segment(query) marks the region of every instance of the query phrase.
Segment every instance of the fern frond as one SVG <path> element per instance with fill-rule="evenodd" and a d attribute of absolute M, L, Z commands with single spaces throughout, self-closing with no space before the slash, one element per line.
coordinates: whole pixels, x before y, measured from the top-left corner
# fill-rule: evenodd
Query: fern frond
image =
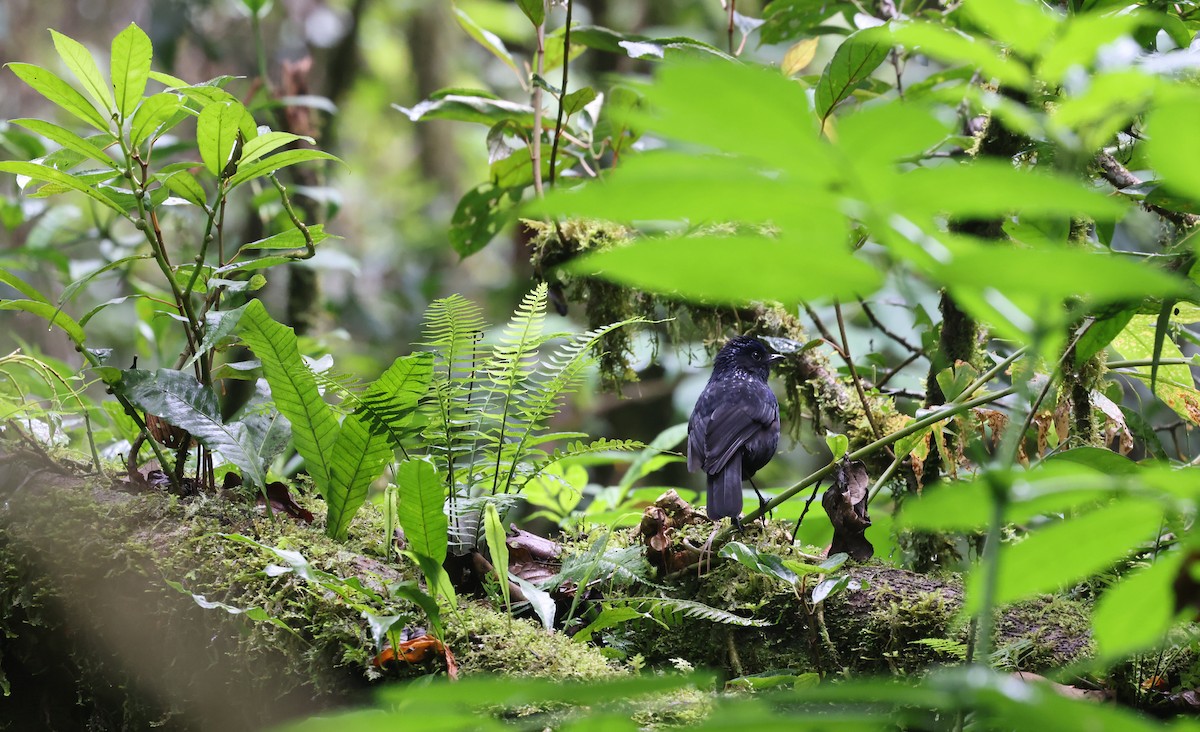
<path fill-rule="evenodd" d="M 968 648 L 966 644 L 955 640 L 944 638 L 924 638 L 910 642 L 914 644 L 925 645 L 935 652 L 961 660 L 965 660 L 967 656 Z"/>
<path fill-rule="evenodd" d="M 476 371 L 481 355 L 480 343 L 486 324 L 479 306 L 457 294 L 433 301 L 427 309 L 424 318 L 424 342 L 419 344 L 433 349 L 436 386 L 424 410 L 429 420 L 425 433 L 429 443 L 437 448 L 452 496 L 462 482 L 455 468 L 462 454 L 476 441 L 464 432 L 464 427 L 478 428 L 477 420 L 472 419 L 472 393 L 475 389 Z"/>
<path fill-rule="evenodd" d="M 588 443 L 577 441 L 569 444 L 564 448 L 557 449 L 543 461 L 537 463 L 533 470 L 518 487 L 518 492 L 525 482 L 536 477 L 549 467 L 561 461 L 587 455 L 608 452 L 629 452 L 642 450 L 646 448 L 645 444 L 636 440 L 626 440 L 599 438 Z"/>
<path fill-rule="evenodd" d="M 683 617 L 705 620 L 711 622 L 742 627 L 765 627 L 773 624 L 765 620 L 743 617 L 733 613 L 715 608 L 696 601 L 664 597 L 647 597 L 613 598 L 605 598 L 605 603 L 611 606 L 622 605 L 629 606 L 649 615 L 667 626 L 678 624 Z"/>

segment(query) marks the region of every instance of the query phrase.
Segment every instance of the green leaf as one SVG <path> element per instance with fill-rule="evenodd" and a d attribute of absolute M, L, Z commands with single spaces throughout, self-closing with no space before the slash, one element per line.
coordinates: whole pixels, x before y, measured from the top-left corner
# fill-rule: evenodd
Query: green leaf
<path fill-rule="evenodd" d="M 821 182 L 831 178 L 836 168 L 829 146 L 818 137 L 818 122 L 800 85 L 781 76 L 776 70 L 721 61 L 689 59 L 665 65 L 647 92 L 650 109 L 649 114 L 634 110 L 624 115 L 644 128 L 657 130 L 670 139 L 697 144 L 718 151 L 739 154 L 769 169 L 784 169 L 797 180 Z"/>
<path fill-rule="evenodd" d="M 595 89 L 591 87 L 583 87 L 566 95 L 561 102 L 564 110 L 564 114 L 569 117 L 582 109 L 597 98 L 597 93 Z"/>
<path fill-rule="evenodd" d="M 114 160 L 103 151 L 99 146 L 60 126 L 37 119 L 15 119 L 10 121 L 57 143 L 64 148 L 74 151 L 87 158 L 100 162 L 114 170 L 118 167 Z M 114 140 L 109 136 L 109 145 Z"/>
<path fill-rule="evenodd" d="M 486 505 L 484 511 L 484 529 L 491 559 L 506 607 L 511 615 L 511 600 L 508 579 L 509 553 L 506 541 L 507 535 L 501 519 L 494 503 L 489 501 Z"/>
<path fill-rule="evenodd" d="M 79 119 L 103 132 L 111 132 L 109 121 L 75 89 L 50 71 L 34 65 L 21 63 L 10 63 L 6 66 L 23 81 L 44 97 Z"/>
<path fill-rule="evenodd" d="M 152 60 L 153 51 L 150 39 L 137 25 L 131 23 L 114 38 L 111 45 L 111 76 L 117 104 L 122 120 L 132 113 L 142 99 L 149 76 Z"/>
<path fill-rule="evenodd" d="M 386 436 L 373 434 L 364 421 L 356 414 L 350 414 L 343 419 L 332 454 L 330 487 L 325 494 L 327 505 L 327 534 L 335 539 L 344 540 L 351 520 L 365 501 L 372 482 L 379 477 L 393 456 L 392 448 Z"/>
<path fill-rule="evenodd" d="M 220 177 L 231 159 L 237 140 L 240 119 L 244 111 L 240 104 L 233 102 L 218 102 L 206 105 L 201 112 L 197 121 L 197 145 L 206 169 L 215 177 Z"/>
<path fill-rule="evenodd" d="M 857 167 L 868 171 L 867 175 L 874 174 L 872 167 L 892 171 L 900 160 L 921 155 L 949 137 L 950 130 L 945 121 L 939 118 L 933 110 L 920 104 L 895 101 L 890 103 L 859 107 L 854 112 L 839 119 L 837 130 L 838 147 L 845 152 L 848 160 Z M 880 130 L 886 130 L 888 134 L 880 134 Z"/>
<path fill-rule="evenodd" d="M 357 400 L 356 414 L 362 417 L 373 433 L 385 436 L 394 449 L 400 449 L 409 424 L 421 398 L 426 395 L 433 377 L 434 354 L 427 352 L 420 352 L 397 358 L 387 370 L 377 378 Z"/>
<path fill-rule="evenodd" d="M 1001 245 L 986 245 L 956 254 L 950 263 L 937 269 L 937 276 L 941 282 L 958 287 L 991 287 L 1006 293 L 1027 293 L 1055 300 L 1085 296 L 1091 303 L 1099 304 L 1146 297 L 1167 297 L 1187 292 L 1187 283 L 1181 279 L 1150 266 L 1106 252 L 1090 252 L 1074 249 L 1034 250 Z"/>
<path fill-rule="evenodd" d="M 310 144 L 315 144 L 314 140 L 310 137 L 283 132 L 271 131 L 260 135 L 245 144 L 239 161 L 241 165 L 254 161 L 285 145 L 298 141 L 304 141 Z"/>
<path fill-rule="evenodd" d="M 1053 35 L 1064 19 L 1048 11 L 1042 3 L 1022 0 L 974 0 L 961 6 L 967 16 L 991 37 L 1011 47 L 1020 54 L 1027 57 L 1035 56 Z"/>
<path fill-rule="evenodd" d="M 517 5 L 534 26 L 539 26 L 543 24 L 545 20 L 545 0 L 517 0 Z"/>
<path fill-rule="evenodd" d="M 1147 21 L 1147 16 L 1140 13 L 1114 13 L 1074 14 L 1051 47 L 1044 55 L 1038 68 L 1038 78 L 1050 84 L 1060 84 L 1072 67 L 1088 68 L 1092 67 L 1100 50 L 1120 38 L 1128 35 L 1137 27 Z"/>
<path fill-rule="evenodd" d="M 821 75 L 815 90 L 814 103 L 817 115 L 823 120 L 829 117 L 837 105 L 848 97 L 886 58 L 891 49 L 892 41 L 885 27 L 877 27 L 858 31 L 847 38 L 837 49 Z"/>
<path fill-rule="evenodd" d="M 446 119 L 476 123 L 491 126 L 503 120 L 511 120 L 526 128 L 531 127 L 534 115 L 531 106 L 494 98 L 489 93 L 470 90 L 460 90 L 460 92 L 422 101 L 410 109 L 394 104 L 393 108 L 406 115 L 411 121 L 416 122 L 428 119 Z"/>
<path fill-rule="evenodd" d="M 266 485 L 266 474 L 258 446 L 254 445 L 244 424 L 237 422 L 226 424 L 220 419 L 220 409 L 216 394 L 212 388 L 201 385 L 191 373 L 169 369 L 147 370 L 131 369 L 122 372 L 122 378 L 117 387 L 130 402 L 147 413 L 157 415 L 173 426 L 186 430 L 198 441 L 239 468 L 246 483 L 260 489 Z"/>
<path fill-rule="evenodd" d="M 319 150 L 311 149 L 297 149 L 284 151 L 239 168 L 235 174 L 229 179 L 229 186 L 233 187 L 247 181 L 295 164 L 317 160 L 329 160 L 341 162 L 336 156 Z"/>
<path fill-rule="evenodd" d="M 1145 143 L 1147 156 L 1161 176 L 1165 186 L 1176 193 L 1200 200 L 1200 167 L 1194 163 L 1200 159 L 1200 138 L 1195 134 L 1197 121 L 1200 117 L 1200 96 L 1191 95 L 1187 97 L 1157 104 L 1147 115 L 1146 128 L 1149 138 Z"/>
<path fill-rule="evenodd" d="M 397 519 L 404 533 L 410 549 L 415 553 L 430 560 L 430 566 L 440 568 L 447 555 L 449 522 L 443 509 L 445 498 L 444 482 L 431 461 L 423 458 L 412 458 L 399 463 L 396 478 L 399 494 L 397 509 Z M 426 577 L 428 586 L 432 588 L 439 585 L 436 577 Z"/>
<path fill-rule="evenodd" d="M 1193 424 L 1200 424 L 1200 394 L 1197 390 L 1190 368 L 1185 365 L 1173 365 L 1159 364 L 1153 390 L 1155 395 L 1178 414 Z M 1125 329 L 1112 340 L 1111 345 L 1122 357 L 1132 360 L 1150 360 L 1155 353 L 1156 317 L 1149 315 L 1135 315 Z M 1178 345 L 1168 338 L 1161 342 L 1160 359 L 1182 359 L 1183 355 Z M 1140 366 L 1133 372 L 1144 381 L 1149 382 L 1152 370 L 1151 366 Z"/>
<path fill-rule="evenodd" d="M 452 217 L 448 234 L 451 245 L 457 254 L 464 258 L 482 249 L 512 221 L 516 214 L 516 204 L 520 201 L 521 191 L 499 187 L 490 182 L 486 182 L 466 192 L 458 203 Z"/>
<path fill-rule="evenodd" d="M 986 41 L 934 23 L 910 22 L 891 26 L 892 41 L 940 61 L 951 63 L 962 63 L 979 69 L 985 77 L 993 78 L 1004 85 L 1020 89 L 1029 88 L 1032 79 L 1029 69 L 1017 60 L 1006 56 L 998 48 Z"/>
<path fill-rule="evenodd" d="M 1045 592 L 1053 592 L 1102 570 L 1126 556 L 1142 543 L 1152 539 L 1161 526 L 1163 506 L 1155 501 L 1126 498 L 1116 500 L 1105 506 L 1034 531 L 1019 544 L 1002 544 L 997 560 L 999 564 L 995 600 L 996 604 L 1005 604 Z M 979 611 L 982 603 L 986 568 L 978 565 L 970 574 L 967 584 L 966 612 L 974 614 Z"/>
<path fill-rule="evenodd" d="M 986 526 L 991 515 L 992 498 L 987 486 L 981 480 L 968 483 L 945 484 L 925 490 L 919 498 L 905 501 L 898 516 L 898 525 L 908 529 L 921 529 L 931 531 L 970 531 Z"/>
<path fill-rule="evenodd" d="M 1096 319 L 1078 340 L 1075 346 L 1075 366 L 1081 366 L 1108 346 L 1113 340 L 1129 323 L 1136 313 L 1136 308 L 1127 308 L 1113 315 Z"/>
<path fill-rule="evenodd" d="M 458 23 L 470 36 L 491 53 L 507 65 L 519 78 L 525 78 L 501 39 L 493 33 L 482 28 L 464 12 L 459 7 L 453 7 L 453 12 Z"/>
<path fill-rule="evenodd" d="M 59 55 L 83 86 L 86 92 L 102 107 L 110 113 L 114 109 L 113 96 L 97 66 L 95 59 L 85 46 L 71 38 L 51 29 L 51 33 L 54 45 Z"/>
<path fill-rule="evenodd" d="M 272 320 L 259 299 L 247 304 L 240 322 L 240 335 L 262 363 L 263 373 L 270 387 L 277 409 L 292 424 L 294 446 L 302 457 L 318 491 L 324 496 L 330 485 L 332 453 L 337 439 L 338 425 L 335 415 L 318 390 L 314 375 L 300 357 L 296 336 L 294 330 Z"/>
<path fill-rule="evenodd" d="M 305 249 L 306 243 L 303 232 L 297 228 L 291 228 L 274 235 L 243 245 L 238 253 L 257 250 L 276 250 Z M 332 236 L 324 231 L 323 225 L 318 224 L 307 227 L 314 246 Z"/>
<path fill-rule="evenodd" d="M 86 336 L 82 328 L 77 322 L 50 303 L 32 300 L 0 300 L 0 310 L 17 310 L 27 312 L 36 315 L 49 322 L 50 326 L 56 326 L 63 330 L 74 343 L 81 346 L 85 343 Z"/>
<path fill-rule="evenodd" d="M 624 606 L 608 607 L 603 605 L 601 611 L 593 621 L 573 635 L 572 639 L 581 643 L 587 643 L 596 632 L 634 620 L 645 618 L 647 615 L 634 607 Z"/>
<path fill-rule="evenodd" d="M 210 311 L 205 314 L 205 321 L 204 334 L 200 345 L 197 350 L 181 368 L 185 369 L 190 368 L 201 356 L 213 348 L 221 341 L 235 334 L 246 305 L 237 308 L 228 310 Z"/>
<path fill-rule="evenodd" d="M 172 93 L 159 93 L 146 98 L 138 106 L 134 113 L 130 128 L 131 145 L 136 148 L 146 140 L 158 135 L 165 124 L 178 114 L 183 108 L 183 103 L 179 95 Z"/>
<path fill-rule="evenodd" d="M 766 553 L 762 553 L 751 547 L 736 541 L 732 541 L 723 546 L 719 552 L 719 556 L 734 559 L 755 572 L 775 578 L 792 585 L 796 585 L 799 581 L 798 575 L 784 563 L 780 557 Z"/>
<path fill-rule="evenodd" d="M 12 160 L 8 161 L 0 161 L 0 173 L 11 173 L 15 175 L 24 175 L 30 178 L 56 184 L 73 191 L 77 191 L 124 216 L 126 210 L 102 193 L 78 178 L 78 176 L 35 163 L 30 163 L 22 161 Z"/>
<path fill-rule="evenodd" d="M 33 286 L 21 278 L 5 267 L 0 267 L 0 283 L 6 284 L 24 295 L 29 299 L 33 301 L 49 304 L 50 302 L 48 298 Z"/>
<path fill-rule="evenodd" d="M 594 276 L 656 293 L 712 303 L 746 304 L 755 301 L 769 300 L 789 304 L 829 297 L 843 298 L 868 295 L 880 285 L 881 275 L 873 266 L 833 247 L 823 246 L 816 241 L 780 240 L 742 236 L 722 238 L 682 238 L 640 241 L 582 257 L 569 263 L 565 268 L 579 275 Z"/>
<path fill-rule="evenodd" d="M 846 435 L 839 433 L 826 432 L 825 440 L 832 454 L 832 462 L 838 461 L 848 452 L 849 444 L 849 439 Z"/>
<path fill-rule="evenodd" d="M 1013 167 L 1004 162 L 976 161 L 969 164 L 955 164 L 917 169 L 897 177 L 895 189 L 892 193 L 897 210 L 912 216 L 927 216 L 945 212 L 959 216 L 1002 216 L 1019 210 L 1024 217 L 1061 214 L 1087 216 L 1098 219 L 1113 219 L 1122 217 L 1127 209 L 1121 202 L 1085 188 L 1071 179 Z"/>
<path fill-rule="evenodd" d="M 1092 620 L 1093 636 L 1096 642 L 1098 655 L 1106 661 L 1114 661 L 1158 644 L 1170 628 L 1175 616 L 1176 597 L 1172 587 L 1182 567 L 1186 552 L 1173 551 L 1158 555 L 1152 566 L 1124 576 L 1101 596 L 1096 604 Z"/>
<path fill-rule="evenodd" d="M 207 210 L 206 193 L 201 185 L 189 171 L 177 171 L 161 179 L 163 185 L 172 192 L 191 203 Z"/>

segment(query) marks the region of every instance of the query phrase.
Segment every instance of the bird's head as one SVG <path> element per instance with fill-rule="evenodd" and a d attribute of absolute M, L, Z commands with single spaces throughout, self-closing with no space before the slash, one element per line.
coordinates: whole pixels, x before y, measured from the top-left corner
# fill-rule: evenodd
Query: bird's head
<path fill-rule="evenodd" d="M 768 377 L 770 368 L 774 364 L 785 359 L 783 355 L 771 353 L 761 341 L 751 336 L 736 336 L 728 341 L 718 354 L 714 362 L 714 373 L 719 374 L 740 371 L 754 375 L 765 381 Z"/>

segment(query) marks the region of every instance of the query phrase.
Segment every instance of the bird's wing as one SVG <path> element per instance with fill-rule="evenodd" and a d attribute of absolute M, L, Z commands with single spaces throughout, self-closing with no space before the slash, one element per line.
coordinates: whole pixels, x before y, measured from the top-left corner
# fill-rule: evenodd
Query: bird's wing
<path fill-rule="evenodd" d="M 710 415 L 705 433 L 704 470 L 709 473 L 714 473 L 724 468 L 738 450 L 764 430 L 770 429 L 778 420 L 778 404 L 765 387 L 766 397 L 749 388 L 750 394 L 727 394 L 731 398 L 723 400 Z"/>

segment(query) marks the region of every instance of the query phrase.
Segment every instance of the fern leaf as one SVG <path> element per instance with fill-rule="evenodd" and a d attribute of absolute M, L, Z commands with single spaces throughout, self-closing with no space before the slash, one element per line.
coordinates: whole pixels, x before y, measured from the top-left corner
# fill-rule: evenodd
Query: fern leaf
<path fill-rule="evenodd" d="M 324 498 L 330 484 L 332 451 L 337 439 L 338 423 L 332 410 L 319 393 L 313 374 L 301 359 L 294 331 L 271 318 L 260 301 L 255 300 L 247 305 L 239 324 L 240 335 L 260 360 L 277 407 L 292 425 L 293 443 L 305 462 L 316 487 Z"/>
<path fill-rule="evenodd" d="M 403 437 L 410 433 L 409 425 L 422 397 L 428 392 L 433 373 L 434 356 L 430 353 L 416 353 L 397 358 L 387 370 L 359 396 L 352 398 L 356 405 L 355 413 L 367 423 L 373 434 L 385 435 L 393 448 L 400 448 Z"/>
<path fill-rule="evenodd" d="M 561 461 L 592 454 L 611 452 L 629 452 L 642 450 L 646 448 L 645 444 L 636 440 L 616 440 L 604 438 L 599 438 L 589 443 L 578 441 L 569 444 L 566 448 L 558 449 L 543 461 L 538 463 L 535 468 L 520 485 L 536 477 L 547 468 Z"/>
<path fill-rule="evenodd" d="M 608 598 L 604 601 L 611 605 L 623 605 L 630 606 L 650 615 L 666 625 L 677 624 L 682 617 L 686 617 L 742 627 L 764 627 L 773 624 L 765 620 L 744 617 L 694 601 L 676 598 L 654 597 L 633 597 L 631 598 Z"/>

